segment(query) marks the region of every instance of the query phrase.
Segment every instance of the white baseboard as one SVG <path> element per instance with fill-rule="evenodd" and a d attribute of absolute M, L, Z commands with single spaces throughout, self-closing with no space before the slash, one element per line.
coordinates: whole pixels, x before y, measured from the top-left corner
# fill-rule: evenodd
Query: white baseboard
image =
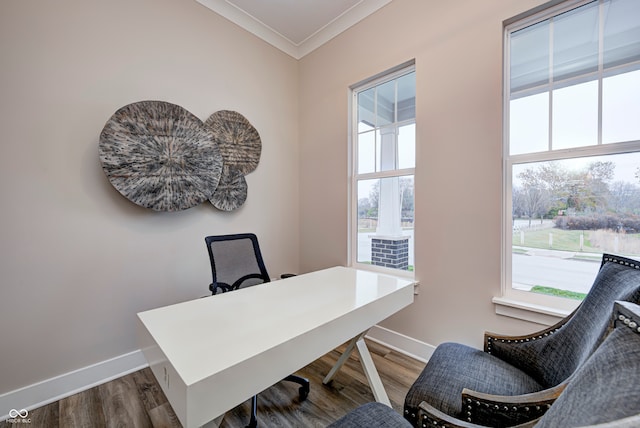
<path fill-rule="evenodd" d="M 58 376 L 0 395 L 0 421 L 7 420 L 12 409 L 19 411 L 23 409 L 31 410 L 72 395 L 146 367 L 148 365 L 141 350 L 138 350 Z"/>
<path fill-rule="evenodd" d="M 435 346 L 422 342 L 410 337 L 386 328 L 376 325 L 368 331 L 366 338 L 374 341 L 417 360 L 421 361 L 426 363 L 434 352 Z"/>
<path fill-rule="evenodd" d="M 98 363 L 0 395 L 0 421 L 7 420 L 12 409 L 19 411 L 25 409 L 29 411 L 83 391 L 141 369 L 148 365 L 142 351 L 138 350 Z M 368 331 L 367 338 L 420 361 L 427 362 L 436 347 L 425 343 L 380 326 L 374 326 Z"/>

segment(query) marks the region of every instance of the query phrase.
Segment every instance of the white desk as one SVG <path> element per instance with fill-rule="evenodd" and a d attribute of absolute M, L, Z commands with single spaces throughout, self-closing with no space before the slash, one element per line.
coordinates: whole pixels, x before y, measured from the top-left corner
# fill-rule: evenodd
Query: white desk
<path fill-rule="evenodd" d="M 231 292 L 138 313 L 138 337 L 145 357 L 180 421 L 186 428 L 200 426 L 221 417 L 224 413 L 351 339 L 350 350 L 357 347 L 361 354 L 364 368 L 377 401 L 389 402 L 362 337 L 369 328 L 413 302 L 413 282 L 391 276 L 343 267 L 336 267 Z M 344 361 L 339 361 L 325 379 L 326 384 Z"/>

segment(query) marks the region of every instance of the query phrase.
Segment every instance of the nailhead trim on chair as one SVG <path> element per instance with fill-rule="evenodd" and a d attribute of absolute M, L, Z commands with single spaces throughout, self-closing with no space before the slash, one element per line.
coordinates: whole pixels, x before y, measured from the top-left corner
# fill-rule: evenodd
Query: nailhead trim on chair
<path fill-rule="evenodd" d="M 630 328 L 636 333 L 640 334 L 640 327 L 639 327 L 637 322 L 632 319 L 620 314 L 617 319 Z"/>
<path fill-rule="evenodd" d="M 628 266 L 632 267 L 636 269 L 640 269 L 640 265 L 635 263 L 630 262 L 627 260 L 618 260 L 617 258 L 604 256 L 603 259 L 605 261 L 612 262 L 626 266 Z"/>
<path fill-rule="evenodd" d="M 529 413 L 534 412 L 542 415 L 551 406 L 548 404 L 528 407 L 530 406 L 523 406 L 519 408 L 518 406 L 512 406 L 511 410 L 515 412 Z M 447 428 L 448 425 L 438 420 L 433 418 L 427 414 L 422 414 L 421 428 L 438 427 Z M 492 406 L 488 403 L 482 403 L 479 401 L 475 401 L 471 399 L 467 399 L 467 417 L 467 421 L 472 423 L 471 412 L 474 403 L 476 407 L 483 405 L 487 408 Z M 502 410 L 507 411 L 511 409 L 507 406 L 502 406 Z M 500 410 L 501 406 L 493 405 L 495 410 Z M 536 417 L 540 417 L 537 414 Z"/>
<path fill-rule="evenodd" d="M 520 339 L 510 340 L 512 339 L 498 339 L 491 336 L 487 336 L 487 353 L 491 354 L 492 346 L 493 342 L 497 340 L 501 343 L 524 343 L 537 340 L 542 339 L 558 331 L 562 327 L 558 327 L 558 328 L 537 336 Z"/>
<path fill-rule="evenodd" d="M 482 402 L 478 400 L 473 400 L 469 398 L 466 400 L 467 404 L 467 422 L 473 422 L 473 416 L 474 404 L 476 408 L 483 406 L 487 409 L 491 408 L 496 411 L 501 411 L 527 414 L 533 412 L 537 414 L 536 417 L 543 414 L 550 406 L 550 404 L 545 404 L 533 406 L 515 406 L 499 405 L 495 404 L 491 405 L 490 403 Z"/>

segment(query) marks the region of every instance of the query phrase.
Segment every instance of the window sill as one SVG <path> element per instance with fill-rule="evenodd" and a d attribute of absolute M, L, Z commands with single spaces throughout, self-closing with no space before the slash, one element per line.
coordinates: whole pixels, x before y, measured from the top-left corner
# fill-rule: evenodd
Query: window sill
<path fill-rule="evenodd" d="M 573 309 L 560 309 L 544 305 L 534 304 L 520 300 L 516 300 L 503 297 L 495 297 L 491 300 L 495 305 L 496 314 L 523 320 L 539 324 L 546 326 L 550 326 L 560 321 L 570 314 Z M 575 304 L 575 308 L 581 303 L 577 300 Z"/>
<path fill-rule="evenodd" d="M 351 267 L 358 269 L 367 270 L 379 273 L 386 274 L 394 276 L 406 278 L 411 280 L 415 279 L 415 274 L 413 270 L 408 270 L 396 269 L 379 266 L 374 265 L 366 263 L 360 263 L 356 262 L 352 263 Z"/>

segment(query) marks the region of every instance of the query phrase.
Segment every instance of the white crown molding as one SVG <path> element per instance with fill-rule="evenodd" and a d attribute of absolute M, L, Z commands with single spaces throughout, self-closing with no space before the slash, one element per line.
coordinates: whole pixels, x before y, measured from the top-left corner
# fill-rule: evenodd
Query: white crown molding
<path fill-rule="evenodd" d="M 293 42 L 278 32 L 242 10 L 224 0 L 196 0 L 197 2 L 234 23 L 296 59 L 300 59 L 387 4 L 393 0 L 363 0 L 333 20 L 299 44 Z"/>

